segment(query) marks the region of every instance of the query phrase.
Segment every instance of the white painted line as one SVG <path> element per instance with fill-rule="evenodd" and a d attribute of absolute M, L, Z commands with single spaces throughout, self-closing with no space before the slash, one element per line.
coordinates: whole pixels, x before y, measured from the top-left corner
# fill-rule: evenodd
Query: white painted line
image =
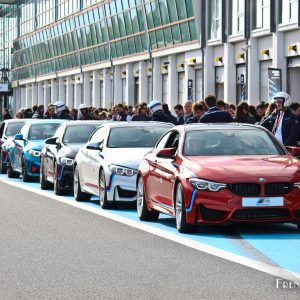
<path fill-rule="evenodd" d="M 298 282 L 300 279 L 300 274 L 298 273 L 290 272 L 282 268 L 248 258 L 219 249 L 181 236 L 150 226 L 142 222 L 132 220 L 98 208 L 89 206 L 83 203 L 72 201 L 60 196 L 52 195 L 45 191 L 26 186 L 20 183 L 11 181 L 7 179 L 0 178 L 0 181 L 6 184 L 32 192 L 68 205 L 79 208 L 109 219 L 129 226 L 152 234 L 172 241 L 183 245 L 203 252 L 229 261 L 240 264 L 253 269 L 281 278 Z"/>

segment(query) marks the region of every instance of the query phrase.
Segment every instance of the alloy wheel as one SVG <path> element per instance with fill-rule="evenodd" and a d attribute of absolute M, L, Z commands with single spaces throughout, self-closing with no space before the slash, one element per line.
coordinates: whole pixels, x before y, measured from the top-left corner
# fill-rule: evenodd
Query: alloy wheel
<path fill-rule="evenodd" d="M 99 184 L 99 200 L 101 208 L 103 206 L 105 201 L 106 185 L 104 173 L 102 170 L 100 177 Z"/>
<path fill-rule="evenodd" d="M 137 208 L 138 216 L 140 217 L 142 214 L 143 208 L 144 194 L 144 190 L 143 179 L 140 177 L 139 179 L 137 191 Z"/>
<path fill-rule="evenodd" d="M 177 229 L 180 228 L 181 228 L 182 216 L 182 200 L 183 202 L 182 195 L 182 189 L 180 185 L 177 187 L 176 194 L 175 204 L 176 208 L 176 225 Z"/>

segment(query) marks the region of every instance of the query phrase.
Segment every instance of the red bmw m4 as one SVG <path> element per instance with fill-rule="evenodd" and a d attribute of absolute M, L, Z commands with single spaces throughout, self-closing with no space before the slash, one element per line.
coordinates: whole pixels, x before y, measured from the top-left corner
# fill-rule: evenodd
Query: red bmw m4
<path fill-rule="evenodd" d="M 137 209 L 139 218 L 144 221 L 157 220 L 160 212 L 176 217 L 176 227 L 181 232 L 188 232 L 200 224 L 216 224 L 238 222 L 291 222 L 296 224 L 300 230 L 300 161 L 292 155 L 299 154 L 299 148 L 288 147 L 288 149 L 281 145 L 273 135 L 263 128 L 259 126 L 239 124 L 198 124 L 192 125 L 177 126 L 169 130 L 160 140 L 154 149 L 146 154 L 140 166 L 137 178 Z"/>

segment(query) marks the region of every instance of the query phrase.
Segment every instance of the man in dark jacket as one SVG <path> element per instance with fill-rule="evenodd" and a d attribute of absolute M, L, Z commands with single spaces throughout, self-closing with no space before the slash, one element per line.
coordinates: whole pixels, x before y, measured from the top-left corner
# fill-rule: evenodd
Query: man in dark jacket
<path fill-rule="evenodd" d="M 9 112 L 8 108 L 4 108 L 3 111 L 3 120 L 5 120 L 12 119 L 12 118 Z"/>
<path fill-rule="evenodd" d="M 32 119 L 43 119 L 44 117 L 44 105 L 39 105 L 36 112 L 33 114 Z"/>
<path fill-rule="evenodd" d="M 204 108 L 202 104 L 200 103 L 194 103 L 193 106 L 193 116 L 189 118 L 186 122 L 186 124 L 198 123 L 201 117 L 204 113 Z"/>
<path fill-rule="evenodd" d="M 168 104 L 164 103 L 163 102 L 162 107 L 164 114 L 168 116 L 171 123 L 175 125 L 177 125 L 177 121 L 176 117 L 172 115 L 170 110 L 169 109 Z"/>
<path fill-rule="evenodd" d="M 291 103 L 290 97 L 287 93 L 283 92 L 278 92 L 274 97 L 274 101 L 276 105 L 276 110 L 274 113 L 261 123 L 261 126 L 265 127 L 275 135 L 279 142 L 286 146 L 297 146 L 297 141 L 299 126 L 299 122 L 297 116 L 291 112 L 292 111 L 288 108 Z"/>
<path fill-rule="evenodd" d="M 161 122 L 171 123 L 169 117 L 165 114 L 163 112 L 162 106 L 160 102 L 158 101 L 153 100 L 153 101 L 149 103 L 147 107 L 148 107 L 150 112 L 152 116 L 152 121 L 156 121 Z"/>
<path fill-rule="evenodd" d="M 72 118 L 68 112 L 64 103 L 60 101 L 58 101 L 55 103 L 54 104 L 56 108 L 57 115 L 57 119 L 61 119 L 72 120 Z"/>
<path fill-rule="evenodd" d="M 201 117 L 199 122 L 202 123 L 228 123 L 233 122 L 233 119 L 229 112 L 220 109 L 215 105 L 217 105 L 217 101 L 214 95 L 208 95 L 205 99 L 205 103 L 208 107 L 208 111 Z"/>
<path fill-rule="evenodd" d="M 185 122 L 184 117 L 184 113 L 183 106 L 180 104 L 176 104 L 178 105 L 174 106 L 174 109 L 177 116 L 177 125 L 183 125 Z"/>

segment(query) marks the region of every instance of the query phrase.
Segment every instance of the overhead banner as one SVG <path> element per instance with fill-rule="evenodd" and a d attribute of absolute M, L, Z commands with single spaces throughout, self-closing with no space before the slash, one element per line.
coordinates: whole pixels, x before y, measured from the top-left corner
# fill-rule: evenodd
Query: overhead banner
<path fill-rule="evenodd" d="M 281 69 L 269 68 L 268 69 L 268 96 L 269 94 L 268 101 L 269 103 L 273 102 L 273 98 L 275 94 L 281 91 L 282 91 L 282 80 Z"/>

